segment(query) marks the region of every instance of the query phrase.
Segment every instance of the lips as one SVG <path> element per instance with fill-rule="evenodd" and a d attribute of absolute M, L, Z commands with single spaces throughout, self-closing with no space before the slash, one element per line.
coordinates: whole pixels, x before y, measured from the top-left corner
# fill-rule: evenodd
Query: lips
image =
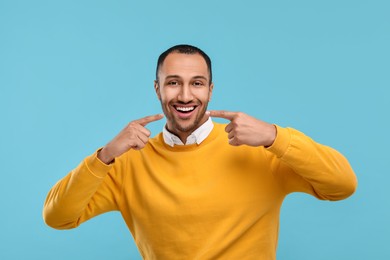
<path fill-rule="evenodd" d="M 173 107 L 176 112 L 179 116 L 179 117 L 183 118 L 187 118 L 191 116 L 196 109 L 198 107 L 195 105 L 173 105 Z"/>
<path fill-rule="evenodd" d="M 192 112 L 195 108 L 195 106 L 186 107 L 182 106 L 174 106 L 176 110 L 183 113 L 187 113 Z"/>

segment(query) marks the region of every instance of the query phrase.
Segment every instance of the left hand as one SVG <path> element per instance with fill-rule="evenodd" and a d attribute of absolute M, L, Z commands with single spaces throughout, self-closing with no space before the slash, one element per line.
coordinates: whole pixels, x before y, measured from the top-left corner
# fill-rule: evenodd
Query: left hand
<path fill-rule="evenodd" d="M 231 122 L 226 126 L 225 130 L 228 134 L 229 144 L 236 146 L 242 145 L 257 146 L 263 146 L 267 147 L 272 145 L 276 137 L 276 127 L 273 125 L 257 119 L 246 114 L 241 112 L 218 111 L 214 111 L 205 112 L 210 115 L 208 116 L 222 118 L 229 120 Z"/>

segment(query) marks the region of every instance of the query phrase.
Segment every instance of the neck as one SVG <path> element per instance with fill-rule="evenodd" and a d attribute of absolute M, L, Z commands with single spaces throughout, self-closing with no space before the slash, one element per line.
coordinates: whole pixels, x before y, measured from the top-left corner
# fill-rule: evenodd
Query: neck
<path fill-rule="evenodd" d="M 167 122 L 167 130 L 178 137 L 183 143 L 184 144 L 185 144 L 188 137 L 190 135 L 197 129 L 202 125 L 208 120 L 208 117 L 205 115 L 199 123 L 187 130 L 182 130 L 171 126 L 174 124 Z"/>

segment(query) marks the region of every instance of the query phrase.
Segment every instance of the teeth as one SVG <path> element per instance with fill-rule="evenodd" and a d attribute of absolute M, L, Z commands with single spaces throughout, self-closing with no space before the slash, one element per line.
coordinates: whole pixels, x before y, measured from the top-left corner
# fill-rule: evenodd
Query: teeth
<path fill-rule="evenodd" d="M 176 107 L 177 110 L 180 111 L 186 112 L 194 110 L 194 107 Z"/>

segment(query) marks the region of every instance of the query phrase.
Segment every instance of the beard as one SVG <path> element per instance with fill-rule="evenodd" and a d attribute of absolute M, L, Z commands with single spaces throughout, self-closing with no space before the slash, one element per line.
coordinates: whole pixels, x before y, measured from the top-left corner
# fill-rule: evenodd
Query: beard
<path fill-rule="evenodd" d="M 204 106 L 201 106 L 202 102 L 198 102 L 197 109 L 200 109 L 196 114 L 189 118 L 187 118 L 177 119 L 172 112 L 169 111 L 166 105 L 165 105 L 161 102 L 162 109 L 166 117 L 167 121 L 167 127 L 169 131 L 175 134 L 179 132 L 186 133 L 191 133 L 197 129 L 203 122 L 202 122 L 206 112 L 208 103 L 205 103 Z M 171 106 L 168 106 L 173 109 L 175 109 Z M 192 118 L 195 117 L 194 119 Z"/>

